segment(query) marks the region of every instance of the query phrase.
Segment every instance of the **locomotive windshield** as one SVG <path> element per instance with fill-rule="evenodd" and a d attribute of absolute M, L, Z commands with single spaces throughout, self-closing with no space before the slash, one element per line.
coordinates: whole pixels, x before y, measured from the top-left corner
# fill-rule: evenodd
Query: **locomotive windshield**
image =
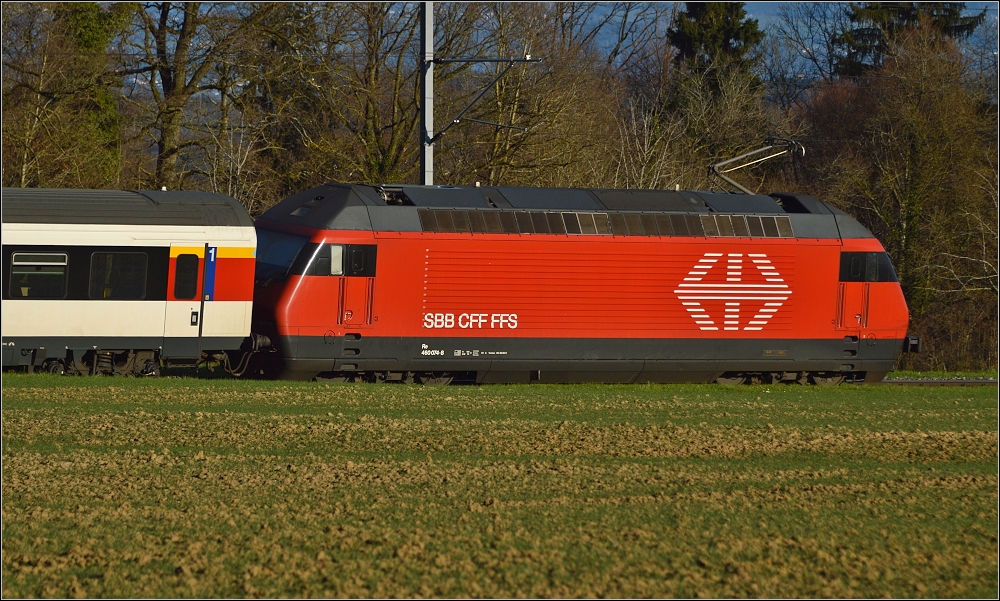
<path fill-rule="evenodd" d="M 256 259 L 256 279 L 261 281 L 277 277 L 284 277 L 299 251 L 308 243 L 309 237 L 258 228 L 257 233 L 258 248 Z"/>

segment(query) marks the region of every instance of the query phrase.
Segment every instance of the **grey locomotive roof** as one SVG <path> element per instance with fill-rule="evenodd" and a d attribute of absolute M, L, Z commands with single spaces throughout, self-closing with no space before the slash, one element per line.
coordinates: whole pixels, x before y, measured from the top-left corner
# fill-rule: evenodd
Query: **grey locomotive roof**
<path fill-rule="evenodd" d="M 252 220 L 240 202 L 226 195 L 194 191 L 130 191 L 32 188 L 4 188 L 2 190 L 2 222 L 9 223 L 143 225 L 224 226 L 251 227 Z"/>
<path fill-rule="evenodd" d="M 811 196 L 787 194 L 755 195 L 686 191 L 447 186 L 388 185 L 377 186 L 328 183 L 287 197 L 262 215 L 260 221 L 332 230 L 422 231 L 418 215 L 421 208 L 508 211 L 613 212 L 768 215 L 789 216 L 797 236 L 818 238 L 871 237 L 870 233 L 850 217 Z"/>

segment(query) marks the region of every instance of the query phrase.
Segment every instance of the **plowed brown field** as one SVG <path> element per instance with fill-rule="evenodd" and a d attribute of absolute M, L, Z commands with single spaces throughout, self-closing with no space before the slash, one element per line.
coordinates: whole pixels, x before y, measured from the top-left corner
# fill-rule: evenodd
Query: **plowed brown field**
<path fill-rule="evenodd" d="M 958 388 L 751 386 L 546 386 L 420 387 L 180 379 L 149 380 L 10 375 L 3 377 L 3 597 L 272 596 L 560 596 L 997 597 L 998 464 L 996 387 Z"/>

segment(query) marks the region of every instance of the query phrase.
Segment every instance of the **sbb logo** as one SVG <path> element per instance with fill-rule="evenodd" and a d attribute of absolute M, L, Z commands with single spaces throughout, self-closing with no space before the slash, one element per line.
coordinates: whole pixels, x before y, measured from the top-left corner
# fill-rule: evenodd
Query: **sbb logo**
<path fill-rule="evenodd" d="M 428 313 L 424 315 L 424 328 L 450 328 L 454 327 L 455 317 L 452 313 Z"/>
<path fill-rule="evenodd" d="M 456 317 L 454 313 L 424 313 L 422 327 L 430 329 L 448 329 L 453 328 L 457 325 L 460 329 L 482 329 L 487 326 L 492 329 L 516 329 L 518 325 L 518 315 L 511 313 L 497 313 L 493 314 L 477 313 L 462 313 Z"/>
<path fill-rule="evenodd" d="M 767 255 L 762 253 L 746 253 L 746 260 L 743 253 L 706 253 L 692 268 L 674 292 L 697 326 L 704 331 L 750 331 L 760 331 L 766 326 L 792 294 L 792 290 Z M 711 304 L 713 313 L 708 312 Z"/>

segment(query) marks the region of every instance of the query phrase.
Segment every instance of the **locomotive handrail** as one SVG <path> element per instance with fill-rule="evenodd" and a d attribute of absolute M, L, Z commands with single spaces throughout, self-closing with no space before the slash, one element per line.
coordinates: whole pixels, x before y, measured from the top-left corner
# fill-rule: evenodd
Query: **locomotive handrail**
<path fill-rule="evenodd" d="M 723 161 L 709 165 L 709 177 L 715 176 L 723 180 L 746 194 L 752 195 L 754 192 L 741 185 L 734 180 L 724 174 L 744 168 L 761 162 L 787 154 L 796 154 L 805 155 L 805 148 L 797 142 L 787 139 L 770 137 L 765 139 L 764 146 Z M 763 153 L 768 152 L 778 148 L 778 152 L 721 171 L 720 168 L 741 160 Z"/>

